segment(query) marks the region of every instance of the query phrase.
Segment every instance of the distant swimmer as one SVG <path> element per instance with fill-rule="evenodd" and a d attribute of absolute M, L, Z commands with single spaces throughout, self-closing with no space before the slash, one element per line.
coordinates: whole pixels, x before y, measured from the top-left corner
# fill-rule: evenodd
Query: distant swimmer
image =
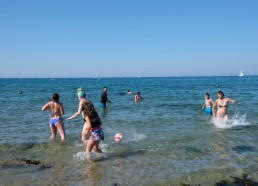
<path fill-rule="evenodd" d="M 49 109 L 51 114 L 50 119 L 50 129 L 52 134 L 50 138 L 51 140 L 55 139 L 57 133 L 57 129 L 61 137 L 61 140 L 64 141 L 66 140 L 65 128 L 63 122 L 62 116 L 65 112 L 63 106 L 64 105 L 60 102 L 59 101 L 59 94 L 55 93 L 52 96 L 52 101 L 50 101 L 47 103 L 42 107 L 42 111 L 48 110 Z"/>
<path fill-rule="evenodd" d="M 237 101 L 229 98 L 224 98 L 224 93 L 222 91 L 218 91 L 217 94 L 218 98 L 215 102 L 213 106 L 213 114 L 214 118 L 219 119 L 223 121 L 228 121 L 228 119 L 229 119 L 227 110 L 228 108 L 228 104 L 229 102 L 234 103 L 235 103 L 236 105 Z M 217 108 L 217 113 L 216 110 L 216 106 Z"/>
<path fill-rule="evenodd" d="M 208 114 L 212 114 L 212 107 L 214 104 L 213 100 L 210 98 L 209 93 L 205 93 L 205 102 L 203 106 L 202 107 L 203 110 L 205 107 L 205 112 Z"/>
<path fill-rule="evenodd" d="M 19 91 L 20 96 L 22 93 L 23 95 L 23 92 L 21 88 Z"/>
<path fill-rule="evenodd" d="M 111 102 L 107 97 L 107 86 L 104 86 L 103 91 L 101 95 L 100 106 L 102 108 L 106 108 L 106 106 L 108 103 L 112 103 Z"/>
<path fill-rule="evenodd" d="M 218 88 L 220 88 L 220 85 L 218 84 L 215 86 Z"/>
<path fill-rule="evenodd" d="M 131 94 L 132 93 L 130 89 L 129 91 L 128 89 L 127 94 Z"/>
<path fill-rule="evenodd" d="M 142 100 L 143 99 L 145 99 L 140 95 L 142 94 L 138 91 L 135 96 L 135 102 L 138 102 Z"/>

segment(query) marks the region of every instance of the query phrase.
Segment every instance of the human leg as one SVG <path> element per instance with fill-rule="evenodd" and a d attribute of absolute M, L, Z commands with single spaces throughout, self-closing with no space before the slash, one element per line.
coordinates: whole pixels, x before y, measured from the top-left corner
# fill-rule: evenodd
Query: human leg
<path fill-rule="evenodd" d="M 61 120 L 56 123 L 56 127 L 61 137 L 61 140 L 64 141 L 66 140 L 65 128 L 62 120 Z"/>
<path fill-rule="evenodd" d="M 85 121 L 82 131 L 82 135 L 81 139 L 84 144 L 86 145 L 88 140 L 89 140 L 90 132 L 88 129 L 88 126 L 86 122 Z"/>
<path fill-rule="evenodd" d="M 51 136 L 50 138 L 51 140 L 55 139 L 57 131 L 56 127 L 50 124 Z"/>
<path fill-rule="evenodd" d="M 98 153 L 102 153 L 102 151 L 99 147 L 99 145 L 100 141 L 95 141 L 93 148 L 94 151 Z"/>

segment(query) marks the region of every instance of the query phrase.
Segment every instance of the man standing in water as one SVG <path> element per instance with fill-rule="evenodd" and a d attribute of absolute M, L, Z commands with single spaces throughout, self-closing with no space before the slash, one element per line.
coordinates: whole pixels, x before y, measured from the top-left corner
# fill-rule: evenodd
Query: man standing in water
<path fill-rule="evenodd" d="M 234 103 L 238 103 L 237 102 L 236 100 L 233 100 L 229 98 L 224 98 L 224 93 L 222 91 L 218 91 L 217 94 L 218 98 L 215 102 L 213 106 L 213 117 L 217 119 L 220 119 L 222 121 L 228 121 L 229 118 L 228 115 L 227 111 L 228 107 L 228 102 Z M 215 108 L 217 107 L 217 113 L 215 109 Z"/>
<path fill-rule="evenodd" d="M 103 91 L 101 95 L 100 106 L 102 108 L 106 108 L 106 106 L 108 103 L 112 103 L 111 102 L 107 97 L 107 86 L 104 86 L 104 87 Z"/>

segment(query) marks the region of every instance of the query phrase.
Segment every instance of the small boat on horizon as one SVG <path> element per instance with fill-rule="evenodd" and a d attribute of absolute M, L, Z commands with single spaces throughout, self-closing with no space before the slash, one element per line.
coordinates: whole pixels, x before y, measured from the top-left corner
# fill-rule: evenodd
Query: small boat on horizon
<path fill-rule="evenodd" d="M 243 71 L 242 73 L 242 69 L 239 75 L 239 77 L 240 77 L 244 76 Z"/>

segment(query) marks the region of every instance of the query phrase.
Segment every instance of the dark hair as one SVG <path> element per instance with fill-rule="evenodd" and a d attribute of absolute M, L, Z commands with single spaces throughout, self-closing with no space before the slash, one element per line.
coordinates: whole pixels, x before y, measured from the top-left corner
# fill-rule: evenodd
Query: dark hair
<path fill-rule="evenodd" d="M 85 118 L 87 116 L 91 119 L 99 118 L 99 116 L 92 102 L 88 100 L 84 103 L 84 108 L 83 113 Z"/>
<path fill-rule="evenodd" d="M 107 88 L 107 86 L 104 86 L 104 88 Z"/>
<path fill-rule="evenodd" d="M 221 94 L 224 98 L 224 94 L 223 91 L 218 91 L 217 94 Z"/>
<path fill-rule="evenodd" d="M 205 93 L 205 96 L 206 94 L 209 98 L 209 93 Z"/>
<path fill-rule="evenodd" d="M 52 95 L 52 101 L 58 102 L 59 100 L 59 94 L 55 93 Z"/>

